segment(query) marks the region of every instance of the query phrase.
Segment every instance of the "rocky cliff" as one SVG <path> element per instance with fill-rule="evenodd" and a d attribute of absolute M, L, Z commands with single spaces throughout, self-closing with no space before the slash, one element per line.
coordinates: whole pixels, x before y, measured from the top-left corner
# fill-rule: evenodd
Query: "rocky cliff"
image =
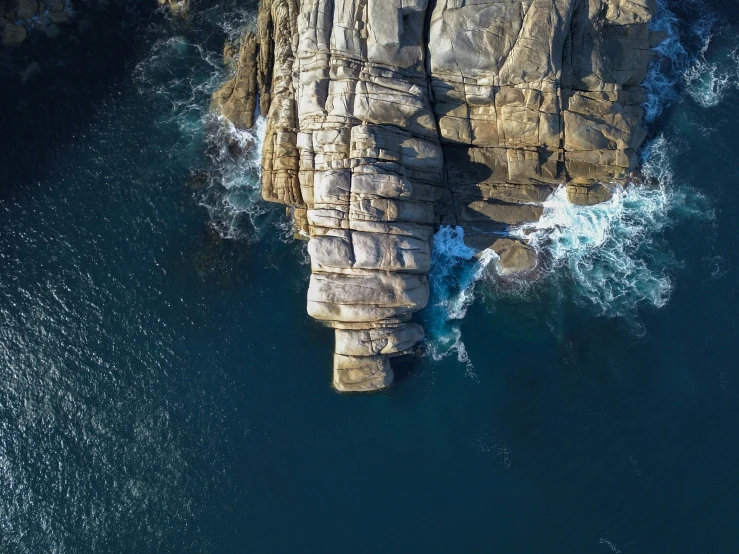
<path fill-rule="evenodd" d="M 433 232 L 441 224 L 462 225 L 469 245 L 498 251 L 503 272 L 527 272 L 536 265 L 536 253 L 523 242 L 505 236 L 509 227 L 536 220 L 543 214 L 541 204 L 556 187 L 565 184 L 572 203 L 593 204 L 609 198 L 609 184 L 624 180 L 636 168 L 636 151 L 646 136 L 642 124 L 645 90 L 641 87 L 651 58 L 649 21 L 655 6 L 648 0 L 262 0 L 256 33 L 243 39 L 236 76 L 214 99 L 237 124 L 250 125 L 257 94 L 268 124 L 263 153 L 262 193 L 265 199 L 294 207 L 297 226 L 308 236 L 312 270 L 308 294 L 308 314 L 336 330 L 333 386 L 342 391 L 374 390 L 391 384 L 393 376 L 389 358 L 406 352 L 423 338 L 423 328 L 409 319 L 429 302 L 428 276 Z"/>

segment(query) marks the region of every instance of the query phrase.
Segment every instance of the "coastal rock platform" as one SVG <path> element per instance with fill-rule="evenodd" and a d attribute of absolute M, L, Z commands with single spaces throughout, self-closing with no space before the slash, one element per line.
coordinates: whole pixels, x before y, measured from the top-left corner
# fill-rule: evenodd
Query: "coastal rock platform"
<path fill-rule="evenodd" d="M 558 187 L 566 185 L 569 201 L 587 206 L 609 199 L 609 184 L 623 182 L 636 168 L 638 149 L 645 138 L 642 104 L 647 100 L 643 86 L 652 55 L 648 25 L 656 5 L 650 0 L 436 0 L 262 0 L 256 32 L 243 38 L 235 76 L 213 98 L 234 125 L 251 126 L 257 101 L 268 120 L 263 152 L 262 193 L 264 199 L 293 207 L 297 226 L 308 234 L 312 274 L 308 290 L 308 314 L 336 330 L 333 386 L 340 391 L 370 391 L 388 386 L 394 380 L 389 358 L 411 350 L 423 337 L 423 329 L 410 318 L 428 304 L 432 237 L 440 225 L 462 225 L 470 247 L 498 251 L 503 274 L 527 274 L 537 265 L 537 253 L 522 240 L 508 235 L 512 228 L 539 220 L 543 211 L 542 202 Z"/>

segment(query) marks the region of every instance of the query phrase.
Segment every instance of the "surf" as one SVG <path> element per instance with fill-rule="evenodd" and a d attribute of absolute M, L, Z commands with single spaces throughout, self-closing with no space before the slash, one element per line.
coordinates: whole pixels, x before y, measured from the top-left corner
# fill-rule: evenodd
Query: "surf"
<path fill-rule="evenodd" d="M 559 186 L 543 204 L 544 211 L 539 221 L 511 228 L 509 235 L 526 241 L 536 249 L 540 261 L 536 285 L 570 291 L 568 301 L 590 311 L 593 317 L 626 317 L 636 333 L 644 332 L 638 315 L 641 309 L 661 309 L 668 303 L 674 287 L 674 269 L 679 265 L 665 236 L 667 230 L 691 217 L 711 218 L 711 210 L 692 187 L 675 178 L 670 159 L 679 155 L 679 147 L 662 133 L 647 142 L 642 149 L 639 176 L 622 185 L 612 185 L 612 199 L 594 206 L 579 206 L 568 202 L 565 185 Z M 739 84 L 739 47 L 723 49 L 724 66 L 705 61 L 719 20 L 709 11 L 704 9 L 685 33 L 683 22 L 660 0 L 650 30 L 664 33 L 665 39 L 655 47 L 656 55 L 644 84 L 648 94 L 644 107 L 645 121 L 652 127 L 673 103 L 681 102 L 687 94 L 703 107 L 715 106 L 729 87 Z M 464 231 L 460 228 L 442 227 L 435 235 L 430 276 L 431 302 L 423 316 L 431 344 L 427 350 L 435 361 L 451 355 L 471 367 L 458 322 L 478 296 L 493 304 L 502 296 L 514 294 L 533 301 L 530 283 L 521 280 L 520 286 L 496 286 L 502 281 L 512 280 L 496 271 L 493 252 L 474 260 L 473 251 L 464 245 Z M 493 293 L 479 295 L 482 288 Z"/>

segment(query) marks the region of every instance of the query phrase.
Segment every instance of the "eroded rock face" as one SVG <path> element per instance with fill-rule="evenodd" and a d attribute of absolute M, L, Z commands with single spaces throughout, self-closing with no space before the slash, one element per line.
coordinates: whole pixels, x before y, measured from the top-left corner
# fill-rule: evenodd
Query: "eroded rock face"
<path fill-rule="evenodd" d="M 212 95 L 212 102 L 215 108 L 237 128 L 246 129 L 253 127 L 257 97 L 256 64 L 258 49 L 258 44 L 256 34 L 249 32 L 242 38 L 236 61 L 236 74 L 218 90 Z M 232 49 L 224 48 L 224 60 L 233 62 L 234 53 Z"/>
<path fill-rule="evenodd" d="M 600 1 L 544 0 L 503 2 L 485 1 L 439 0 L 430 20 L 429 60 L 434 101 L 447 169 L 447 181 L 455 196 L 455 213 L 444 218 L 464 226 L 469 237 L 490 232 L 498 224 L 503 231 L 507 226 L 539 219 L 542 210 L 527 203 L 542 201 L 554 187 L 567 182 L 569 200 L 589 205 L 609 198 L 608 190 L 598 183 L 625 179 L 636 163 L 635 151 L 644 139 L 642 103 L 646 100 L 641 84 L 646 77 L 650 57 L 648 24 L 651 6 L 629 0 Z"/>
<path fill-rule="evenodd" d="M 496 249 L 506 272 L 529 272 L 536 264 L 536 253 L 529 246 L 505 236 L 510 227 L 538 220 L 543 211 L 541 204 L 556 187 L 565 184 L 571 201 L 588 205 L 609 199 L 608 183 L 626 178 L 636 165 L 636 152 L 645 137 L 641 104 L 645 101 L 644 81 L 651 56 L 648 23 L 654 8 L 649 0 L 269 0 L 260 6 L 256 60 L 248 67 L 250 91 L 259 90 L 262 113 L 267 113 L 268 127 L 264 146 L 262 192 L 265 199 L 290 205 L 306 219 L 296 222 L 308 230 L 312 270 L 308 296 L 308 314 L 336 329 L 334 385 L 338 390 L 365 391 L 385 387 L 393 381 L 388 357 L 408 351 L 423 337 L 422 327 L 408 321 L 429 299 L 428 277 L 433 233 L 439 224 L 463 225 L 471 246 Z"/>

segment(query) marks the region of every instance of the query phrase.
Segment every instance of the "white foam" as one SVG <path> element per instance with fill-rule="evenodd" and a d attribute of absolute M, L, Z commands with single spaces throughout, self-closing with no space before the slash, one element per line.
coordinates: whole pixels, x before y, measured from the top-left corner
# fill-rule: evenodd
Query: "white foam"
<path fill-rule="evenodd" d="M 668 301 L 673 287 L 670 275 L 674 262 L 670 249 L 662 235 L 675 219 L 692 213 L 686 194 L 673 181 L 670 159 L 676 152 L 662 135 L 645 145 L 642 172 L 645 184 L 632 183 L 625 187 L 614 186 L 612 199 L 594 206 L 581 206 L 569 203 L 564 185 L 559 188 L 543 203 L 544 211 L 540 221 L 512 229 L 511 235 L 528 241 L 545 261 L 541 268 L 541 285 L 556 288 L 574 302 L 591 310 L 594 315 L 627 317 L 637 333 L 641 328 L 636 312 L 643 307 L 662 308 Z M 463 339 L 459 323 L 475 299 L 476 284 L 482 280 L 496 280 L 499 273 L 495 270 L 497 257 L 493 251 L 486 251 L 479 260 L 474 260 L 474 251 L 464 244 L 464 231 L 458 227 L 442 227 L 435 236 L 430 279 L 432 296 L 430 306 L 422 315 L 430 341 L 427 352 L 437 360 L 453 355 L 475 376 Z M 710 219 L 710 213 L 701 205 L 696 211 Z M 515 294 L 526 294 L 528 288 L 513 288 Z M 496 288 L 496 294 L 509 294 L 506 288 Z"/>
<path fill-rule="evenodd" d="M 474 259 L 476 251 L 464 244 L 464 230 L 460 227 L 442 226 L 434 236 L 431 267 L 429 275 L 431 291 L 431 302 L 425 313 L 425 324 L 430 340 L 428 352 L 434 360 L 439 360 L 454 354 L 459 362 L 466 364 L 468 376 L 476 379 L 462 336 L 458 321 L 463 319 L 475 296 L 475 284 L 487 274 L 491 263 L 499 258 L 492 250 L 485 250 L 478 259 Z"/>
<path fill-rule="evenodd" d="M 671 262 L 670 251 L 659 238 L 664 229 L 671 224 L 673 211 L 683 203 L 684 197 L 673 188 L 673 176 L 669 163 L 670 146 L 662 135 L 645 146 L 642 172 L 648 184 L 630 184 L 626 187 L 614 186 L 612 199 L 594 206 L 579 206 L 568 202 L 565 186 L 558 188 L 544 204 L 544 213 L 539 221 L 521 228 L 519 232 L 526 233 L 532 245 L 550 259 L 550 270 L 573 281 L 577 301 L 593 307 L 598 314 L 613 316 L 633 314 L 639 306 L 650 305 L 658 308 L 667 304 L 672 288 L 672 283 L 667 270 Z"/>
<path fill-rule="evenodd" d="M 695 13 L 695 20 L 681 36 L 680 28 L 685 26 L 668 8 L 665 0 L 658 0 L 656 15 L 650 24 L 650 30 L 664 32 L 668 37 L 654 49 L 658 54 L 656 61 L 650 65 L 647 78 L 643 85 L 648 90 L 648 100 L 644 105 L 646 122 L 651 122 L 663 113 L 665 107 L 680 99 L 679 86 L 682 85 L 687 96 L 703 107 L 714 107 L 720 103 L 728 90 L 739 87 L 739 48 L 715 47 L 715 38 L 728 28 L 717 28 L 719 18 L 704 5 L 696 3 L 691 12 Z M 691 44 L 690 48 L 686 48 L 685 44 Z"/>
<path fill-rule="evenodd" d="M 686 86 L 686 90 L 690 97 L 703 107 L 708 108 L 716 106 L 722 101 L 727 91 L 733 88 L 739 88 L 739 48 L 734 48 L 731 52 L 719 49 L 714 52 L 708 53 L 711 43 L 712 35 L 708 35 L 703 46 L 693 64 L 684 72 L 683 77 Z"/>
<path fill-rule="evenodd" d="M 681 37 L 680 29 L 681 23 L 667 7 L 666 2 L 659 0 L 656 14 L 650 25 L 650 30 L 666 32 L 667 38 L 655 48 L 659 59 L 651 65 L 644 85 L 649 94 L 645 109 L 645 118 L 648 123 L 661 114 L 665 106 L 679 98 L 678 85 L 682 84 L 688 97 L 702 107 L 708 108 L 718 106 L 728 90 L 739 88 L 739 47 L 725 45 L 722 34 L 728 33 L 728 40 L 734 39 L 729 28 L 718 26 L 720 19 L 704 5 L 696 4 L 699 11 L 694 22 Z M 690 49 L 685 47 L 684 42 L 693 45 Z"/>
<path fill-rule="evenodd" d="M 234 127 L 229 121 L 222 117 L 217 117 L 218 123 L 212 135 L 208 139 L 211 143 L 210 159 L 217 172 L 216 189 L 202 197 L 201 204 L 208 210 L 212 223 L 224 238 L 239 238 L 253 240 L 258 240 L 267 227 L 262 221 L 262 217 L 269 212 L 267 205 L 261 199 L 260 179 L 261 175 L 261 158 L 264 138 L 266 133 L 266 118 L 259 115 L 252 130 L 241 130 Z M 244 154 L 233 155 L 231 150 L 235 147 Z"/>
<path fill-rule="evenodd" d="M 614 187 L 612 199 L 595 206 L 579 206 L 568 202 L 565 187 L 558 188 L 545 203 L 543 217 L 528 229 L 531 244 L 551 260 L 551 271 L 563 272 L 576 283 L 576 300 L 592 305 L 600 313 L 607 315 L 624 315 L 644 302 L 660 308 L 666 303 L 672 287 L 669 277 L 662 273 L 660 265 L 653 266 L 654 253 L 650 247 L 653 236 L 661 231 L 668 222 L 670 195 L 665 186 L 632 185 L 626 188 Z"/>
<path fill-rule="evenodd" d="M 651 122 L 663 113 L 664 108 L 679 97 L 676 86 L 680 75 L 684 72 L 689 56 L 680 39 L 678 20 L 674 13 L 669 10 L 664 0 L 657 0 L 657 10 L 649 26 L 650 31 L 659 31 L 666 34 L 666 38 L 654 49 L 657 53 L 657 58 L 649 67 L 647 78 L 643 84 L 648 93 L 648 98 L 644 106 L 646 122 Z"/>
<path fill-rule="evenodd" d="M 253 130 L 236 129 L 229 121 L 210 111 L 211 96 L 231 75 L 233 69 L 224 65 L 221 53 L 209 50 L 202 45 L 179 34 L 180 24 L 173 18 L 171 34 L 155 40 L 151 49 L 151 54 L 136 67 L 134 77 L 140 93 L 150 101 L 160 101 L 163 106 L 161 122 L 180 135 L 170 156 L 174 158 L 197 160 L 207 153 L 207 183 L 195 193 L 198 201 L 208 212 L 211 224 L 223 238 L 258 240 L 267 232 L 273 232 L 272 224 L 276 218 L 282 217 L 282 210 L 272 209 L 261 199 L 260 182 L 262 147 L 266 129 L 266 119 L 258 114 Z M 244 29 L 255 24 L 253 10 L 247 10 L 224 12 L 222 7 L 216 6 L 195 15 L 210 29 L 219 25 L 232 42 L 242 34 Z"/>

